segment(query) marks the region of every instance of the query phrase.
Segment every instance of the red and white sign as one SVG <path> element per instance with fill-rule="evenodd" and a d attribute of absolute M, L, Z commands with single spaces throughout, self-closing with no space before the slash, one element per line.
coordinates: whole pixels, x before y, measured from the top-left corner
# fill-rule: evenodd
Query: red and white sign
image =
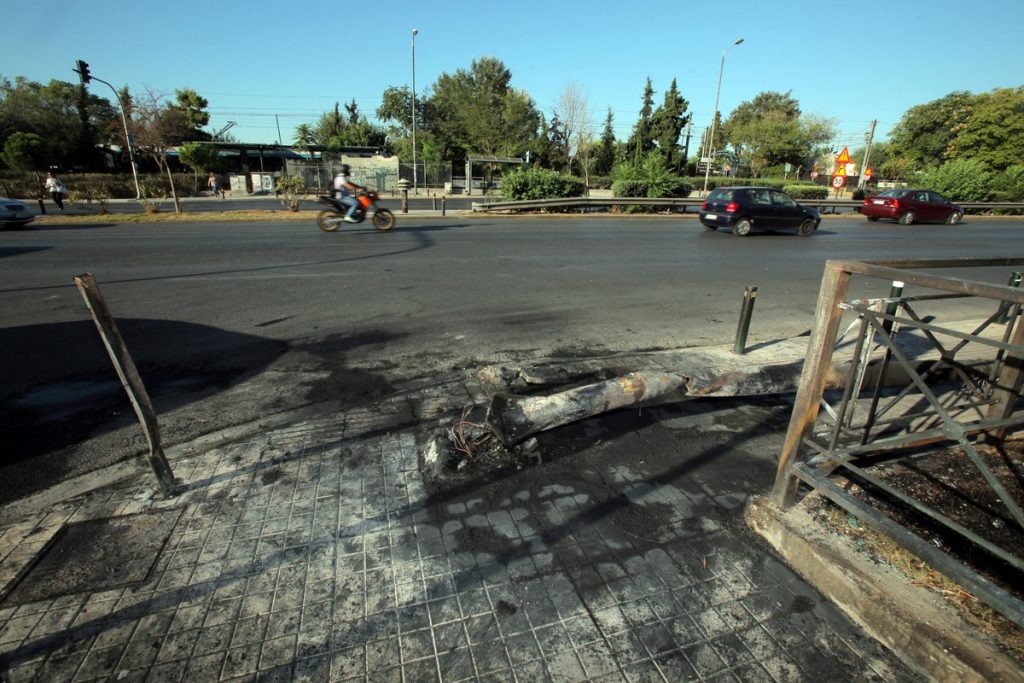
<path fill-rule="evenodd" d="M 834 188 L 839 189 L 845 186 L 846 180 L 845 176 L 837 175 L 832 178 L 831 184 Z"/>

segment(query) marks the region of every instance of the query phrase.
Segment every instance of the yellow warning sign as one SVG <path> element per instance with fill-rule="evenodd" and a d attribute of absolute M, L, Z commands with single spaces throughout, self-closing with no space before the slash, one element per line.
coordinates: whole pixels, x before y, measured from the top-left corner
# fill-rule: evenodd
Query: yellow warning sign
<path fill-rule="evenodd" d="M 847 165 L 843 164 L 838 165 L 833 173 L 833 176 L 846 176 L 847 174 L 846 166 Z"/>
<path fill-rule="evenodd" d="M 837 164 L 842 165 L 846 164 L 851 162 L 851 158 L 849 152 L 848 147 L 845 146 L 839 155 L 836 160 Z"/>

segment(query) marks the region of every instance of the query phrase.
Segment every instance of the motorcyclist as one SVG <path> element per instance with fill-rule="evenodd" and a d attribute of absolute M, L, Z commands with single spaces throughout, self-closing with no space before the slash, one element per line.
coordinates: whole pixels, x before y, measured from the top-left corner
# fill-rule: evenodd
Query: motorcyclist
<path fill-rule="evenodd" d="M 356 192 L 361 191 L 365 191 L 365 188 L 352 182 L 350 174 L 351 172 L 350 166 L 346 164 L 342 164 L 339 171 L 334 177 L 333 186 L 335 196 L 347 209 L 347 213 L 343 218 L 344 222 L 355 223 L 359 221 L 353 216 L 359 204 L 355 196 Z"/>

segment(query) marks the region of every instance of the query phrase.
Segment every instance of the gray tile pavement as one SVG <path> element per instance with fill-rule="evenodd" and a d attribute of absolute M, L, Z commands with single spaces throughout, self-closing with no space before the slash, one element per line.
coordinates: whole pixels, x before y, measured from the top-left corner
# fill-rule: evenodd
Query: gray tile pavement
<path fill-rule="evenodd" d="M 771 554 L 741 523 L 743 501 L 770 484 L 772 430 L 740 434 L 710 403 L 691 403 L 647 411 L 637 422 L 632 411 L 567 428 L 567 438 L 586 447 L 548 457 L 541 466 L 435 487 L 420 472 L 419 452 L 429 427 L 480 396 L 474 386 L 454 382 L 411 392 L 371 408 L 313 419 L 177 458 L 172 465 L 188 491 L 173 500 L 160 499 L 152 477 L 138 477 L 103 487 L 0 525 L 0 588 L 10 585 L 64 523 L 172 508 L 183 512 L 145 582 L 115 589 L 84 591 L 16 605 L 0 602 L 0 669 L 4 681 L 182 681 L 289 680 L 332 681 L 674 681 L 915 680 L 911 672 L 854 626 Z M 753 406 L 747 416 L 754 424 L 771 418 Z M 686 445 L 698 427 L 704 443 Z"/>

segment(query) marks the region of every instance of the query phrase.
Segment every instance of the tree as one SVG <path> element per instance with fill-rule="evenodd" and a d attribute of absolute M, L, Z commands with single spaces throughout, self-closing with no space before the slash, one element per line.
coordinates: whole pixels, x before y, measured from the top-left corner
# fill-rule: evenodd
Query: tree
<path fill-rule="evenodd" d="M 506 156 L 520 155 L 535 141 L 540 118 L 533 101 L 527 93 L 511 87 L 511 73 L 499 59 L 484 57 L 472 62 L 469 70 L 459 69 L 452 74 L 442 73 L 430 89 L 431 93 L 426 103 L 430 113 L 427 126 L 436 147 L 444 158 L 450 158 L 459 166 L 471 155 Z"/>
<path fill-rule="evenodd" d="M 966 117 L 956 131 L 956 136 L 949 147 L 951 157 L 978 160 L 992 170 L 1001 171 L 1019 163 L 1024 145 L 1024 86 L 1015 88 L 1001 88 L 976 96 Z"/>
<path fill-rule="evenodd" d="M 179 160 L 187 167 L 192 168 L 194 175 L 194 185 L 193 194 L 199 194 L 199 175 L 218 170 L 220 158 L 217 148 L 212 145 L 192 142 L 181 145 L 178 149 Z"/>
<path fill-rule="evenodd" d="M 677 170 L 685 163 L 685 159 L 680 159 L 678 152 L 678 141 L 682 130 L 686 125 L 690 118 L 686 113 L 689 104 L 678 92 L 676 80 L 672 79 L 670 88 L 666 91 L 663 104 L 652 115 L 650 128 L 652 137 L 670 167 Z"/>
<path fill-rule="evenodd" d="M 788 162 L 798 166 L 809 164 L 820 152 L 822 146 L 834 137 L 834 122 L 820 117 L 802 116 L 798 101 L 788 93 L 768 91 L 757 94 L 753 100 L 740 103 L 723 125 L 725 135 L 739 159 L 750 167 L 751 174 L 756 177 L 770 167 Z"/>
<path fill-rule="evenodd" d="M 993 178 L 991 173 L 982 161 L 975 159 L 956 159 L 947 162 L 925 174 L 923 184 L 944 195 L 951 200 L 964 202 L 981 201 L 988 199 L 991 183 Z"/>
<path fill-rule="evenodd" d="M 910 108 L 891 132 L 890 140 L 893 156 L 909 159 L 918 168 L 923 168 L 941 163 L 945 159 L 955 156 L 957 134 L 970 115 L 974 102 L 974 96 L 965 91 L 955 91 L 942 98 Z"/>
<path fill-rule="evenodd" d="M 43 169 L 46 162 L 46 147 L 42 138 L 34 133 L 27 133 L 16 131 L 8 137 L 3 146 L 2 158 L 5 165 L 9 168 L 24 172 Z"/>
<path fill-rule="evenodd" d="M 191 88 L 185 88 L 175 91 L 175 100 L 167 106 L 174 114 L 173 119 L 180 128 L 170 133 L 173 144 L 179 144 L 189 141 L 199 141 L 210 140 L 212 136 L 201 128 L 208 125 L 210 116 L 206 110 L 208 106 L 208 101 Z"/>
<path fill-rule="evenodd" d="M 0 149 L 4 146 L 9 137 L 17 132 L 36 134 L 42 141 L 43 147 L 36 152 L 45 165 L 58 165 L 62 166 L 87 165 L 96 159 L 92 152 L 95 144 L 104 141 L 102 133 L 117 116 L 116 111 L 105 99 L 83 92 L 80 85 L 56 80 L 44 85 L 18 77 L 13 84 L 8 79 L 0 79 Z"/>
<path fill-rule="evenodd" d="M 581 147 L 585 147 L 591 136 L 587 97 L 586 93 L 579 84 L 573 81 L 563 85 L 555 107 L 555 114 L 560 120 L 565 140 L 566 148 L 565 152 L 570 171 L 574 157 L 580 156 Z"/>
<path fill-rule="evenodd" d="M 616 141 L 613 128 L 613 116 L 611 108 L 609 108 L 607 114 L 599 145 L 596 152 L 594 170 L 595 175 L 605 176 L 609 174 L 615 162 L 615 145 Z"/>
<path fill-rule="evenodd" d="M 181 131 L 188 127 L 181 108 L 163 102 L 159 94 L 148 90 L 146 98 L 135 103 L 134 135 L 137 147 L 156 164 L 159 170 L 165 172 L 168 180 L 170 193 L 176 213 L 182 213 L 174 182 L 168 163 L 167 152 L 178 143 Z"/>
<path fill-rule="evenodd" d="M 319 145 L 330 151 L 338 152 L 341 148 L 354 146 L 384 148 L 387 142 L 387 135 L 384 129 L 369 123 L 365 117 L 359 115 L 355 101 L 345 106 L 348 117 L 342 116 L 340 103 L 336 102 L 333 110 L 323 113 L 312 128 L 307 124 L 301 124 L 295 129 L 295 143 L 305 146 Z"/>
<path fill-rule="evenodd" d="M 646 83 L 642 98 L 643 103 L 638 120 L 630 137 L 627 146 L 633 154 L 634 163 L 638 163 L 644 154 L 654 148 L 654 143 L 650 135 L 651 121 L 653 113 L 653 98 L 654 92 L 650 77 L 647 77 Z"/>

